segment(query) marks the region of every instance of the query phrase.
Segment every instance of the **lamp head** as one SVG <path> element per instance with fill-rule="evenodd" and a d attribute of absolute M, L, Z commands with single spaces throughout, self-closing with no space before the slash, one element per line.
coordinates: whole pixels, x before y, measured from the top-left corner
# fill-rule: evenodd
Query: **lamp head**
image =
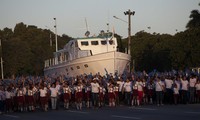
<path fill-rule="evenodd" d="M 133 16 L 135 13 L 135 11 L 133 11 L 132 14 Z"/>

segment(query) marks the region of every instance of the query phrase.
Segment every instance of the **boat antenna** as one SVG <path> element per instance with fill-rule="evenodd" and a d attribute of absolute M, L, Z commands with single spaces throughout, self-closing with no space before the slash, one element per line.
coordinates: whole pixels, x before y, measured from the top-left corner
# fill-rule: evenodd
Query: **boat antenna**
<path fill-rule="evenodd" d="M 110 28 L 109 24 L 110 26 L 110 10 L 108 10 L 108 13 L 107 16 L 108 14 L 107 19 L 107 33 L 109 33 Z"/>
<path fill-rule="evenodd" d="M 91 34 L 90 33 L 88 29 L 87 19 L 85 18 L 86 30 L 87 30 L 85 34 L 86 38 L 87 37 Z"/>

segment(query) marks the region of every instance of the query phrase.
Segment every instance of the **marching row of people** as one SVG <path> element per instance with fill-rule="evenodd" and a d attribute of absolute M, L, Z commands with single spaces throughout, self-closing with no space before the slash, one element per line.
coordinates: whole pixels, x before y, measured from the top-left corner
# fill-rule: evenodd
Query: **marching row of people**
<path fill-rule="evenodd" d="M 19 82 L 15 84 L 11 83 L 7 85 L 0 85 L 0 112 L 25 111 L 35 111 L 37 107 L 47 112 L 49 108 L 54 110 L 59 108 L 61 105 L 65 109 L 73 108 L 74 106 L 77 110 L 81 110 L 84 105 L 87 109 L 91 107 L 98 108 L 107 105 L 111 107 L 118 106 L 118 105 L 139 106 L 145 104 L 156 104 L 159 106 L 165 104 L 173 104 L 200 103 L 200 80 L 197 76 L 191 75 L 190 77 L 182 76 L 160 76 L 147 77 L 149 76 L 138 77 L 133 75 L 125 80 L 120 77 L 116 80 L 111 76 L 109 80 L 104 79 L 101 75 L 97 75 L 90 78 L 86 76 L 82 77 L 78 76 L 70 81 L 65 81 L 61 78 L 57 78 L 54 82 L 51 82 L 50 78 L 45 78 L 41 79 L 38 83 L 22 78 Z"/>

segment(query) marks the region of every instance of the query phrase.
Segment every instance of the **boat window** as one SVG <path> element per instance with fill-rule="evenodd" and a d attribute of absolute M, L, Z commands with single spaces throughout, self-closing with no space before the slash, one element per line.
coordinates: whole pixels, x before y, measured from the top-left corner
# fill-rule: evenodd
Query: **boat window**
<path fill-rule="evenodd" d="M 89 66 L 86 64 L 83 66 L 86 68 Z"/>
<path fill-rule="evenodd" d="M 71 70 L 73 70 L 73 67 L 71 67 Z"/>
<path fill-rule="evenodd" d="M 109 44 L 112 45 L 114 45 L 114 41 L 113 40 L 109 40 Z"/>
<path fill-rule="evenodd" d="M 98 41 L 91 41 L 91 44 L 94 45 L 98 45 Z"/>
<path fill-rule="evenodd" d="M 77 66 L 77 69 L 80 69 L 80 66 Z"/>
<path fill-rule="evenodd" d="M 102 40 L 101 43 L 101 45 L 106 45 L 107 43 L 107 41 L 106 40 Z"/>
<path fill-rule="evenodd" d="M 88 46 L 89 45 L 88 41 L 81 41 L 81 45 L 84 46 Z"/>

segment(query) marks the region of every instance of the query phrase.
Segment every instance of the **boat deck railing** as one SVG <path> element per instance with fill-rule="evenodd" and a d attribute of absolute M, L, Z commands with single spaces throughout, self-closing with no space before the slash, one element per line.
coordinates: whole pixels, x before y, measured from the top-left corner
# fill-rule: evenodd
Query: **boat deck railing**
<path fill-rule="evenodd" d="M 83 57 L 87 57 L 92 55 L 91 50 L 80 50 L 82 51 L 78 51 L 74 54 L 72 54 L 67 57 L 66 56 L 64 57 L 59 56 L 52 58 L 51 58 L 47 60 L 45 60 L 45 66 L 44 67 L 46 68 L 57 65 L 69 62 L 75 59 L 82 58 Z"/>

